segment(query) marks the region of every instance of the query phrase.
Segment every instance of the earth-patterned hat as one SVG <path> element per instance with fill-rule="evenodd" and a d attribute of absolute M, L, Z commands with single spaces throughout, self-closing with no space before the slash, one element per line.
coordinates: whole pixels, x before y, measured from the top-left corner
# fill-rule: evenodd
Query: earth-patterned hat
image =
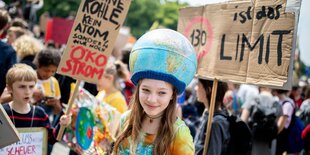
<path fill-rule="evenodd" d="M 167 29 L 157 29 L 148 32 L 138 39 L 133 48 L 130 54 L 129 64 L 132 75 L 131 79 L 134 84 L 137 85 L 140 79 L 148 78 L 151 79 L 162 80 L 170 83 L 176 87 L 178 94 L 181 94 L 184 90 L 186 86 L 190 83 L 196 73 L 197 63 L 195 50 L 187 38 L 180 33 L 173 30 Z"/>

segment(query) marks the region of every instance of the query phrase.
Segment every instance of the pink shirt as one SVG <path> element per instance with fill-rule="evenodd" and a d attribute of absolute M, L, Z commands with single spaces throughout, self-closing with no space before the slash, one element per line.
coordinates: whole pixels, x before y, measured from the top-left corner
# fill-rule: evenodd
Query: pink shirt
<path fill-rule="evenodd" d="M 285 124 L 285 128 L 288 128 L 291 121 L 292 115 L 294 111 L 294 106 L 292 105 L 293 101 L 293 100 L 286 98 L 285 100 L 281 101 L 280 102 L 282 106 L 283 114 L 283 115 L 288 116 L 288 118 Z M 289 102 L 287 101 L 288 99 L 289 101 Z M 287 103 L 284 103 L 285 102 Z M 289 103 L 290 102 L 292 103 Z"/>

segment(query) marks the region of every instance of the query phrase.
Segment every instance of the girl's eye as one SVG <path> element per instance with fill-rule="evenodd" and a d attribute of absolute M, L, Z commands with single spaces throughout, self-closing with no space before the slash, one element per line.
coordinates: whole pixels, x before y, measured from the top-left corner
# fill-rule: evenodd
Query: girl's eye
<path fill-rule="evenodd" d="M 142 88 L 142 91 L 145 92 L 149 92 L 149 90 L 145 88 Z"/>
<path fill-rule="evenodd" d="M 36 86 L 32 85 L 28 87 L 32 88 L 30 89 L 32 89 Z"/>
<path fill-rule="evenodd" d="M 160 95 L 162 95 L 166 94 L 166 92 L 159 92 Z"/>

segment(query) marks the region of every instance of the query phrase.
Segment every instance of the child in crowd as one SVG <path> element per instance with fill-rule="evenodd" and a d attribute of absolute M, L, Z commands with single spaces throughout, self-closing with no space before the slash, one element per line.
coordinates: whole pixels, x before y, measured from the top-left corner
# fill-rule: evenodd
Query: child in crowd
<path fill-rule="evenodd" d="M 33 37 L 29 35 L 24 35 L 16 39 L 12 45 L 16 51 L 16 53 L 18 57 L 19 63 L 24 63 L 30 66 L 34 69 L 36 69 L 37 68 L 33 61 L 37 53 L 39 53 L 44 47 L 42 43 L 40 41 Z"/>
<path fill-rule="evenodd" d="M 12 45 L 14 41 L 26 33 L 25 30 L 19 27 L 10 27 L 8 30 L 7 39 L 7 43 L 11 45 Z"/>
<path fill-rule="evenodd" d="M 12 96 L 13 101 L 3 104 L 3 107 L 13 123 L 17 128 L 34 127 L 45 127 L 48 131 L 48 141 L 49 147 L 56 142 L 56 136 L 57 132 L 56 128 L 52 128 L 49 121 L 48 117 L 44 110 L 40 107 L 31 105 L 30 103 L 35 87 L 37 80 L 37 75 L 35 71 L 29 66 L 24 64 L 16 64 L 9 70 L 6 76 L 7 89 Z M 71 118 L 64 114 L 60 119 L 60 124 L 66 126 L 70 124 Z"/>
<path fill-rule="evenodd" d="M 279 118 L 278 123 L 278 133 L 276 151 L 276 155 L 282 155 L 283 153 L 288 151 L 288 139 L 289 129 L 288 129 L 292 119 L 295 111 L 295 104 L 293 100 L 288 96 L 288 90 L 284 90 L 276 89 L 273 94 L 279 98 L 279 102 L 282 107 L 282 111 L 283 113 L 282 117 Z"/>
<path fill-rule="evenodd" d="M 48 114 L 53 126 L 58 123 L 59 117 L 61 115 L 62 111 L 62 106 L 60 100 L 61 96 L 60 91 L 59 84 L 57 80 L 53 75 L 54 75 L 60 62 L 61 56 L 59 51 L 54 49 L 44 49 L 38 53 L 34 61 L 37 67 L 37 71 L 38 81 L 35 87 L 34 96 L 33 94 L 34 102 L 36 103 L 45 109 L 46 113 Z"/>
<path fill-rule="evenodd" d="M 212 123 L 212 128 L 208 146 L 207 155 L 220 155 L 224 154 L 228 146 L 230 138 L 229 123 L 227 119 L 228 114 L 225 109 L 223 102 L 224 96 L 228 88 L 227 84 L 223 82 L 219 82 L 216 94 L 214 113 Z M 198 128 L 197 133 L 194 140 L 195 146 L 195 155 L 202 155 L 204 150 L 204 146 L 206 135 L 205 135 L 208 122 L 209 110 L 212 91 L 213 81 L 201 79 L 199 79 L 196 88 L 197 100 L 205 105 L 205 110 L 202 116 L 201 121 L 200 127 Z"/>
<path fill-rule="evenodd" d="M 119 78 L 124 74 L 121 70 L 120 66 L 117 66 L 120 64 L 110 63 L 106 65 L 103 76 L 102 77 L 99 81 L 97 85 L 97 88 L 99 92 L 96 98 L 116 108 L 120 113 L 124 113 L 128 109 L 126 101 L 121 91 Z"/>
<path fill-rule="evenodd" d="M 135 154 L 158 155 L 170 154 L 171 155 L 190 155 L 194 154 L 193 140 L 189 129 L 181 119 L 176 116 L 176 106 L 177 94 L 181 94 L 184 90 L 186 86 L 193 78 L 197 66 L 196 57 L 194 49 L 188 40 L 181 34 L 175 31 L 167 29 L 157 29 L 149 32 L 142 36 L 136 43 L 130 55 L 130 69 L 133 73 L 131 79 L 137 88 L 131 100 L 130 106 L 131 110 L 122 115 L 120 127 L 120 134 L 115 143 L 113 153 L 123 155 Z"/>

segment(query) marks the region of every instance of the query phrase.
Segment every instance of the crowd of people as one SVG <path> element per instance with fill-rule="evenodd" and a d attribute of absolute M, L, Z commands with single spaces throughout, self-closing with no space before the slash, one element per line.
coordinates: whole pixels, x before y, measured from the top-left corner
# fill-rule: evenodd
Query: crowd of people
<path fill-rule="evenodd" d="M 291 90 L 272 89 L 243 84 L 239 85 L 228 82 L 219 82 L 217 92 L 212 92 L 213 81 L 200 78 L 194 78 L 197 66 L 195 51 L 189 41 L 181 34 L 175 31 L 166 29 L 159 29 L 148 32 L 136 41 L 134 45 L 130 43 L 121 51 L 121 55 L 113 56 L 105 68 L 102 78 L 95 84 L 85 82 L 83 87 L 104 104 L 109 104 L 122 114 L 120 126 L 110 153 L 123 155 L 136 154 L 151 154 L 200 155 L 204 154 L 213 155 L 233 154 L 231 147 L 231 142 L 233 138 L 232 123 L 229 119 L 233 116 L 246 124 L 251 134 L 250 140 L 243 142 L 249 144 L 244 153 L 251 155 L 262 154 L 266 155 L 301 154 L 310 154 L 310 86 L 306 84 L 293 86 Z M 71 123 L 71 116 L 64 114 L 65 106 L 69 100 L 71 88 L 70 84 L 74 83 L 76 79 L 56 73 L 63 51 L 51 42 L 44 42 L 42 36 L 30 30 L 37 25 L 29 26 L 27 19 L 19 18 L 11 18 L 8 11 L 0 8 L 0 56 L 0 101 L 15 127 L 45 127 L 48 131 L 48 150 L 50 154 L 60 125 L 67 126 Z M 300 149 L 290 145 L 292 125 L 299 120 L 305 125 L 299 138 L 303 141 Z M 215 104 L 210 136 L 207 150 L 205 150 L 206 132 L 212 93 L 216 93 Z M 73 150 L 70 154 L 75 154 Z"/>

